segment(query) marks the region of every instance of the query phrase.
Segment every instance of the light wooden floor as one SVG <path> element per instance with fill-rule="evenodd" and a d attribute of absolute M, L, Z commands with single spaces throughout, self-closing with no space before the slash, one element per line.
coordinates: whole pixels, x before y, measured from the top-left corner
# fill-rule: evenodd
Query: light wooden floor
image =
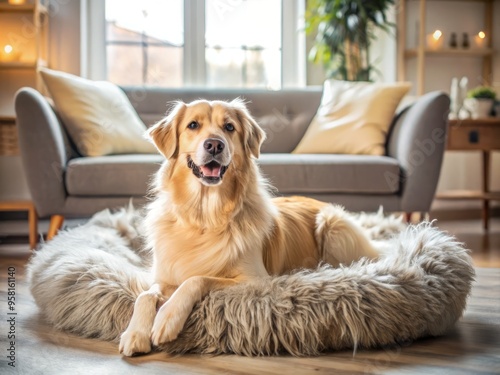
<path fill-rule="evenodd" d="M 496 218 L 490 221 L 491 229 L 486 233 L 482 228 L 480 220 L 475 220 L 441 221 L 436 223 L 438 227 L 449 232 L 457 237 L 460 241 L 464 242 L 471 251 L 471 255 L 476 266 L 481 267 L 493 267 L 500 268 L 500 219 Z"/>
<path fill-rule="evenodd" d="M 37 313 L 37 308 L 28 290 L 24 276 L 24 266 L 30 254 L 26 245 L 0 245 L 0 291 L 1 297 L 0 354 L 0 374 L 151 374 L 303 374 L 364 373 L 415 374 L 500 374 L 500 219 L 493 221 L 489 234 L 484 234 L 478 221 L 439 223 L 440 227 L 454 234 L 471 248 L 478 275 L 465 315 L 451 332 L 443 337 L 422 339 L 408 344 L 375 350 L 360 350 L 355 356 L 348 350 L 310 358 L 295 358 L 287 356 L 258 358 L 249 358 L 232 355 L 216 356 L 187 355 L 176 357 L 170 357 L 162 353 L 128 359 L 119 355 L 115 344 L 80 338 L 53 330 Z M 16 369 L 9 368 L 6 354 L 10 345 L 7 338 L 7 267 L 16 267 Z"/>

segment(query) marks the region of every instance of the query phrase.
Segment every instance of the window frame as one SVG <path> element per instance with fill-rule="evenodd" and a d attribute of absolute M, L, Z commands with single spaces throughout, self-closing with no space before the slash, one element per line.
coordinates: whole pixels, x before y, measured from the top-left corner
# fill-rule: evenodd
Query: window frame
<path fill-rule="evenodd" d="M 305 0 L 281 0 L 282 8 L 282 27 L 281 34 L 282 38 L 281 63 L 281 88 L 306 87 L 306 53 L 303 17 L 305 10 Z M 95 80 L 105 80 L 107 75 L 106 57 L 105 22 L 105 1 L 99 0 L 81 0 L 82 28 L 81 39 L 82 53 L 81 66 L 82 76 Z M 183 73 L 184 87 L 206 87 L 205 41 L 205 0 L 184 0 L 184 26 Z M 235 4 L 239 0 L 220 0 L 228 5 Z"/>

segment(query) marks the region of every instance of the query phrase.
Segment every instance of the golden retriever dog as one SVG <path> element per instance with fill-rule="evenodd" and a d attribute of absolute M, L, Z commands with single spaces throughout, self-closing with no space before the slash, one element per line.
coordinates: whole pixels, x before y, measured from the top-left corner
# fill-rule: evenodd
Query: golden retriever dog
<path fill-rule="evenodd" d="M 119 351 L 127 356 L 150 352 L 152 345 L 156 346 L 176 339 L 196 303 L 211 291 L 270 275 L 279 275 L 300 268 L 313 267 L 322 261 L 335 265 L 348 264 L 363 257 L 373 259 L 378 256 L 378 252 L 362 231 L 341 207 L 306 198 L 272 198 L 256 163 L 265 134 L 249 113 L 244 103 L 237 99 L 231 102 L 198 100 L 189 104 L 177 103 L 168 116 L 148 130 L 149 136 L 166 159 L 157 174 L 154 189 L 155 199 L 150 203 L 145 221 L 147 240 L 153 251 L 153 284 L 150 289 L 140 294 L 135 303 L 133 315 L 128 327 L 121 337 Z"/>

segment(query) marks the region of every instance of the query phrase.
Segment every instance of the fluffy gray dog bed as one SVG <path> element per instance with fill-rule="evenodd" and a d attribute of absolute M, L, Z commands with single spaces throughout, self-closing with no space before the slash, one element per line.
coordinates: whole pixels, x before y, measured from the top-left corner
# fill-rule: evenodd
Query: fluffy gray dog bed
<path fill-rule="evenodd" d="M 312 271 L 299 271 L 289 275 L 267 278 L 251 284 L 236 286 L 211 293 L 196 306 L 178 339 L 160 349 L 171 353 L 235 353 L 245 355 L 268 355 L 287 353 L 297 356 L 315 355 L 323 351 L 351 348 L 372 348 L 429 336 L 443 335 L 463 313 L 474 276 L 474 269 L 466 249 L 452 237 L 426 223 L 407 227 L 393 217 L 385 218 L 380 214 L 356 216 L 372 238 L 386 241 L 390 251 L 378 261 L 371 263 L 362 261 L 337 269 L 323 265 Z M 141 251 L 142 243 L 138 232 L 139 214 L 131 209 L 112 214 L 106 211 L 100 213 L 83 226 L 62 232 L 53 240 L 41 246 L 30 262 L 28 272 L 31 291 L 43 315 L 54 327 L 86 337 L 117 340 L 128 324 L 136 297 L 150 282 L 147 270 L 150 263 L 150 253 Z"/>

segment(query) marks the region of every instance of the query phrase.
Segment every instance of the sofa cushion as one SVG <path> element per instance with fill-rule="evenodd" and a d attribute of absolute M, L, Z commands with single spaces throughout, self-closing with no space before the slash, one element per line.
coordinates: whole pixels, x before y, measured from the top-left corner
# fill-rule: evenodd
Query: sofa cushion
<path fill-rule="evenodd" d="M 72 159 L 68 164 L 65 179 L 67 192 L 71 195 L 80 196 L 143 196 L 146 194 L 148 185 L 151 180 L 152 176 L 159 168 L 164 158 L 160 155 L 136 154 L 132 155 L 115 155 L 100 157 L 85 157 Z"/>
<path fill-rule="evenodd" d="M 319 109 L 300 142 L 293 152 L 299 154 L 316 153 L 349 154 L 384 155 L 385 149 L 386 137 L 396 109 L 403 96 L 409 91 L 411 84 L 402 82 L 391 83 L 352 82 L 330 79 L 325 81 L 323 95 Z"/>
<path fill-rule="evenodd" d="M 310 154 L 301 155 L 285 154 L 261 154 L 258 162 L 264 175 L 271 180 L 272 185 L 284 194 L 333 193 L 388 194 L 396 193 L 399 189 L 399 184 L 394 182 L 394 176 L 399 176 L 400 170 L 396 159 L 383 156 Z M 85 157 L 72 159 L 68 164 L 66 172 L 66 188 L 69 195 L 82 196 L 144 196 L 154 173 L 158 170 L 164 158 L 159 155 L 112 155 L 103 157 Z"/>
<path fill-rule="evenodd" d="M 261 147 L 261 153 L 289 153 L 295 148 L 305 132 L 310 121 L 310 115 L 303 113 L 292 114 L 288 113 L 282 113 L 276 110 L 272 111 L 274 113 L 254 118 L 267 135 Z"/>
<path fill-rule="evenodd" d="M 400 169 L 396 159 L 384 156 L 351 155 L 315 154 L 261 154 L 258 161 L 264 174 L 279 191 L 279 193 L 290 194 L 325 193 L 393 194 L 399 190 L 399 184 L 394 177 L 400 175 Z"/>
<path fill-rule="evenodd" d="M 267 138 L 261 149 L 262 153 L 270 152 L 277 153 L 290 153 L 297 145 L 317 111 L 323 91 L 318 87 L 311 87 L 291 89 L 286 87 L 278 92 L 264 89 L 245 89 L 239 88 L 215 90 L 211 88 L 183 88 L 135 87 L 123 87 L 126 94 L 144 123 L 149 126 L 164 117 L 168 107 L 169 102 L 180 100 L 188 102 L 202 98 L 208 100 L 225 100 L 230 101 L 240 97 L 245 101 L 250 112 L 267 134 Z"/>
<path fill-rule="evenodd" d="M 148 153 L 157 154 L 156 148 L 144 138 L 146 127 L 142 122 L 123 91 L 117 86 L 110 82 L 89 80 L 66 73 L 43 68 L 40 73 L 70 136 L 74 142 L 80 154 L 87 156 L 99 156 L 113 154 Z"/>

